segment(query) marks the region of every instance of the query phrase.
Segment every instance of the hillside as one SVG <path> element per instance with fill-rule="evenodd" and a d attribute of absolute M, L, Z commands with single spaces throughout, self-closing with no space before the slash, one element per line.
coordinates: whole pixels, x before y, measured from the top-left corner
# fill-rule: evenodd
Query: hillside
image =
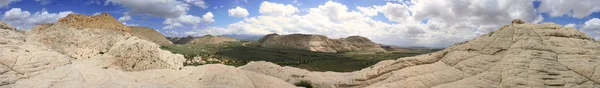
<path fill-rule="evenodd" d="M 151 41 L 160 45 L 168 45 L 173 44 L 163 35 L 157 31 L 153 29 L 147 27 L 137 26 L 128 26 L 129 29 L 131 29 L 131 34 L 135 36 L 137 36 L 143 39 Z"/>
<path fill-rule="evenodd" d="M 186 43 L 189 44 L 220 44 L 226 42 L 235 42 L 240 41 L 236 39 L 231 37 L 223 36 L 216 36 L 210 35 L 206 35 L 201 37 L 195 38 Z"/>
<path fill-rule="evenodd" d="M 381 52 L 386 51 L 377 44 L 364 37 L 358 36 L 350 36 L 346 38 L 336 39 L 330 39 L 325 36 L 321 35 L 299 34 L 283 35 L 273 34 L 269 34 L 260 39 L 258 43 L 261 43 L 261 47 L 267 48 L 280 49 L 295 49 L 311 51 L 322 52 L 343 52 L 360 51 Z"/>

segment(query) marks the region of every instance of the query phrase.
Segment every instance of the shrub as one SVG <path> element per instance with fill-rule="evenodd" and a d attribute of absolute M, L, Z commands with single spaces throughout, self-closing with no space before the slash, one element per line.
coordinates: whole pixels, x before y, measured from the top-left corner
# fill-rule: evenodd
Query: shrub
<path fill-rule="evenodd" d="M 313 87 L 310 82 L 303 80 L 297 83 L 294 84 L 297 86 L 307 88 L 313 88 Z"/>

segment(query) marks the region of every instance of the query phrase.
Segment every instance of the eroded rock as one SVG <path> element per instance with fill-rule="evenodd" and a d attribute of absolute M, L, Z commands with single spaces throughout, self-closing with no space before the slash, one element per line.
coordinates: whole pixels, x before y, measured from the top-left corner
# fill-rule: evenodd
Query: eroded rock
<path fill-rule="evenodd" d="M 301 81 L 308 81 L 318 88 L 336 88 L 340 87 L 359 88 L 403 88 L 407 87 L 414 88 L 426 88 L 430 87 L 439 88 L 502 87 L 508 88 L 521 87 L 555 87 L 578 88 L 591 88 L 600 87 L 600 67 L 600 43 L 595 42 L 591 37 L 571 27 L 563 27 L 559 25 L 550 23 L 536 24 L 523 24 L 523 22 L 513 21 L 514 24 L 505 26 L 494 32 L 489 33 L 479 38 L 456 44 L 444 50 L 428 54 L 391 60 L 382 61 L 370 67 L 358 71 L 346 73 L 330 72 L 311 72 L 306 70 L 290 67 L 283 67 L 267 62 L 252 62 L 240 68 L 246 70 L 273 76 L 285 80 L 290 83 L 295 83 Z"/>

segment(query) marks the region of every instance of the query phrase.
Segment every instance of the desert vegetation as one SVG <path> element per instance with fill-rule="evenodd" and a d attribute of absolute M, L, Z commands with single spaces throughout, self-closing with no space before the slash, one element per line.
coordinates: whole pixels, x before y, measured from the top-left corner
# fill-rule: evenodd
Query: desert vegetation
<path fill-rule="evenodd" d="M 179 44 L 162 46 L 161 49 L 184 55 L 185 58 L 189 60 L 195 57 L 210 58 L 216 58 L 222 61 L 223 64 L 234 66 L 242 66 L 251 61 L 265 61 L 272 62 L 279 65 L 296 67 L 306 69 L 313 71 L 328 71 L 347 72 L 359 70 L 372 65 L 383 60 L 390 60 L 433 52 L 434 52 L 440 49 L 426 50 L 420 50 L 412 52 L 387 52 L 373 53 L 356 51 L 358 52 L 343 52 L 331 53 L 292 49 L 277 49 L 261 48 L 259 43 L 248 41 L 242 41 L 238 42 L 228 42 L 221 44 Z M 203 64 L 184 64 L 188 66 L 201 65 Z M 207 64 L 212 63 L 220 63 L 218 62 L 212 62 L 208 61 Z"/>

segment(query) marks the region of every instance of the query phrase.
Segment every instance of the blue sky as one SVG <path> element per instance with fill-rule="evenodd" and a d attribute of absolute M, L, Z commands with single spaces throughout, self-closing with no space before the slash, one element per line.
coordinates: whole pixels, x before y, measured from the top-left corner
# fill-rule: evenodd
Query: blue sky
<path fill-rule="evenodd" d="M 273 33 L 286 34 L 298 33 L 319 34 L 334 38 L 340 38 L 353 35 L 358 35 L 367 37 L 378 43 L 406 46 L 416 46 L 445 47 L 454 43 L 464 41 L 495 30 L 501 26 L 507 24 L 513 19 L 520 19 L 530 23 L 553 22 L 562 25 L 568 25 L 579 29 L 598 39 L 600 27 L 600 20 L 592 20 L 600 17 L 600 1 L 588 0 L 576 0 L 571 3 L 565 3 L 561 0 L 472 0 L 468 1 L 450 0 L 265 0 L 142 0 L 0 0 L 2 20 L 22 30 L 26 30 L 42 23 L 51 23 L 70 13 L 91 15 L 104 12 L 109 13 L 117 19 L 127 25 L 144 26 L 150 27 L 168 36 L 201 36 L 206 34 L 219 35 L 244 35 L 249 36 Z M 241 7 L 234 12 L 229 11 L 237 7 Z M 119 19 L 127 16 L 131 19 Z M 238 14 L 233 17 L 232 13 Z"/>

